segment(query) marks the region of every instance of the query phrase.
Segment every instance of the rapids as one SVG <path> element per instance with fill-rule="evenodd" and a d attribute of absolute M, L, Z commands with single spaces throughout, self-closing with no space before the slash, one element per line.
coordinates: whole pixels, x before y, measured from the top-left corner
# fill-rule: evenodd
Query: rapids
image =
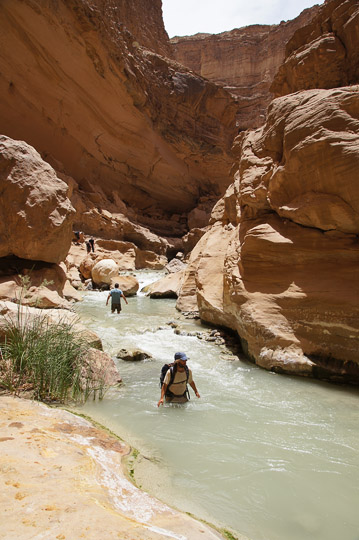
<path fill-rule="evenodd" d="M 98 333 L 106 351 L 113 355 L 122 348 L 139 348 L 151 354 L 153 358 L 142 362 L 117 361 L 124 385 L 119 389 L 109 391 L 101 402 L 88 401 L 80 410 L 108 427 L 139 450 L 142 456 L 134 473 L 138 485 L 178 509 L 243 534 L 252 540 L 359 540 L 359 440 L 358 435 L 359 398 L 357 388 L 337 386 L 297 377 L 282 376 L 262 370 L 242 359 L 230 360 L 224 348 L 193 336 L 177 335 L 168 323 L 176 320 L 181 330 L 194 332 L 204 330 L 198 321 L 186 320 L 175 310 L 175 300 L 152 300 L 141 294 L 128 299 L 129 305 L 123 304 L 121 315 L 112 314 L 106 305 L 107 292 L 88 292 L 76 309 L 83 323 Z M 185 405 L 156 407 L 160 396 L 159 375 L 161 366 L 172 359 L 175 351 L 184 351 L 190 358 L 189 364 L 201 397 L 197 399 L 191 389 L 191 401 Z M 142 272 L 137 275 L 143 285 L 158 278 L 158 273 Z"/>

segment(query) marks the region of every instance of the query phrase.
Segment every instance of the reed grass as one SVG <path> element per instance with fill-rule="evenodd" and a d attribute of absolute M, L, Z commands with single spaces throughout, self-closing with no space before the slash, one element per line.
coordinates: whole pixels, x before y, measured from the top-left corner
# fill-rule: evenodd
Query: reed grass
<path fill-rule="evenodd" d="M 41 401 L 53 401 L 64 403 L 71 400 L 76 401 L 85 401 L 94 392 L 103 395 L 103 381 L 96 380 L 85 360 L 88 345 L 81 337 L 76 334 L 72 325 L 63 321 L 55 323 L 49 321 L 47 316 L 41 311 L 34 316 L 21 307 L 21 296 L 16 316 L 5 316 L 2 326 L 4 340 L 0 347 L 0 387 L 15 394 L 25 391 L 30 394 L 32 398 Z"/>

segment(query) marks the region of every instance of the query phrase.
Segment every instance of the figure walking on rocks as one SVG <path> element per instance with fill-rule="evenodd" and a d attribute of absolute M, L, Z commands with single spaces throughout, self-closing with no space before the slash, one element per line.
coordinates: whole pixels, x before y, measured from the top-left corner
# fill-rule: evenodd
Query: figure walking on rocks
<path fill-rule="evenodd" d="M 91 247 L 93 253 L 95 251 L 94 248 L 94 240 L 92 237 L 88 240 Z"/>

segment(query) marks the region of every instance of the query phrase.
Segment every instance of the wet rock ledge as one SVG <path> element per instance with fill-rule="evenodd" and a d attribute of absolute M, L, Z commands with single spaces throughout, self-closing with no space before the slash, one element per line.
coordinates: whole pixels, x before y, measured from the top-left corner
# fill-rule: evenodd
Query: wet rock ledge
<path fill-rule="evenodd" d="M 40 403 L 8 396 L 0 396 L 0 470 L 3 481 L 2 496 L 0 500 L 0 538 L 12 539 L 49 538 L 63 540 L 82 538 L 86 539 L 159 540 L 177 539 L 186 540 L 214 540 L 223 537 L 220 533 L 186 515 L 174 510 L 138 489 L 126 478 L 121 460 L 132 451 L 128 445 L 82 418 L 61 409 L 50 408 Z"/>

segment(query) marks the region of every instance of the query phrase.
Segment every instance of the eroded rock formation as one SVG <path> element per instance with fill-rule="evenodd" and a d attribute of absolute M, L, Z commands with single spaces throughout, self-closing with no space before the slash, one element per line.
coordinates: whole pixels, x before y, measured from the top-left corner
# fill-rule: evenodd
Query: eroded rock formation
<path fill-rule="evenodd" d="M 274 100 L 269 109 L 267 122 L 263 128 L 240 137 L 236 142 L 240 166 L 235 181 L 213 211 L 211 228 L 201 239 L 193 251 L 186 271 L 178 304 L 182 310 L 195 309 L 197 304 L 202 319 L 237 330 L 247 355 L 261 366 L 283 372 L 322 376 L 336 380 L 359 380 L 358 358 L 359 336 L 359 273 L 359 205 L 357 175 L 359 164 L 359 85 L 339 89 L 305 91 Z"/>
<path fill-rule="evenodd" d="M 236 105 L 227 92 L 158 53 L 166 53 L 169 45 L 161 22 L 160 1 L 105 2 L 101 0 L 34 1 L 6 0 L 0 5 L 0 25 L 2 30 L 0 64 L 0 132 L 32 144 L 55 169 L 74 179 L 82 192 L 96 194 L 99 185 L 109 204 L 120 200 L 135 213 L 138 220 L 151 219 L 157 212 L 169 221 L 173 214 L 181 214 L 195 207 L 198 199 L 206 193 L 223 194 L 230 181 L 228 173 L 232 163 L 230 150 L 235 130 L 234 117 Z"/>
<path fill-rule="evenodd" d="M 323 88 L 327 89 L 357 83 L 359 79 L 359 51 L 358 47 L 359 35 L 359 6 L 357 0 L 332 0 L 323 5 L 317 14 L 309 24 L 297 30 L 287 44 L 285 61 L 281 66 L 270 89 L 277 97 L 300 90 L 315 88 Z"/>
<path fill-rule="evenodd" d="M 72 227 L 73 217 L 75 212 L 68 198 L 68 186 L 58 178 L 55 172 L 49 164 L 44 162 L 36 150 L 22 141 L 15 141 L 5 136 L 0 136 L 0 258 L 14 255 L 20 258 L 43 261 L 51 263 L 57 263 L 64 259 L 70 247 L 72 236 Z"/>
<path fill-rule="evenodd" d="M 295 31 L 308 23 L 318 11 L 318 5 L 306 10 L 292 21 L 282 22 L 278 25 L 253 25 L 214 35 L 208 34 L 197 34 L 193 36 L 177 37 L 171 39 L 176 60 L 206 78 L 223 86 L 238 99 L 239 109 L 237 116 L 237 123 L 240 130 L 259 127 L 264 123 L 266 109 L 273 97 L 269 89 L 275 75 L 285 56 L 285 46 Z"/>

